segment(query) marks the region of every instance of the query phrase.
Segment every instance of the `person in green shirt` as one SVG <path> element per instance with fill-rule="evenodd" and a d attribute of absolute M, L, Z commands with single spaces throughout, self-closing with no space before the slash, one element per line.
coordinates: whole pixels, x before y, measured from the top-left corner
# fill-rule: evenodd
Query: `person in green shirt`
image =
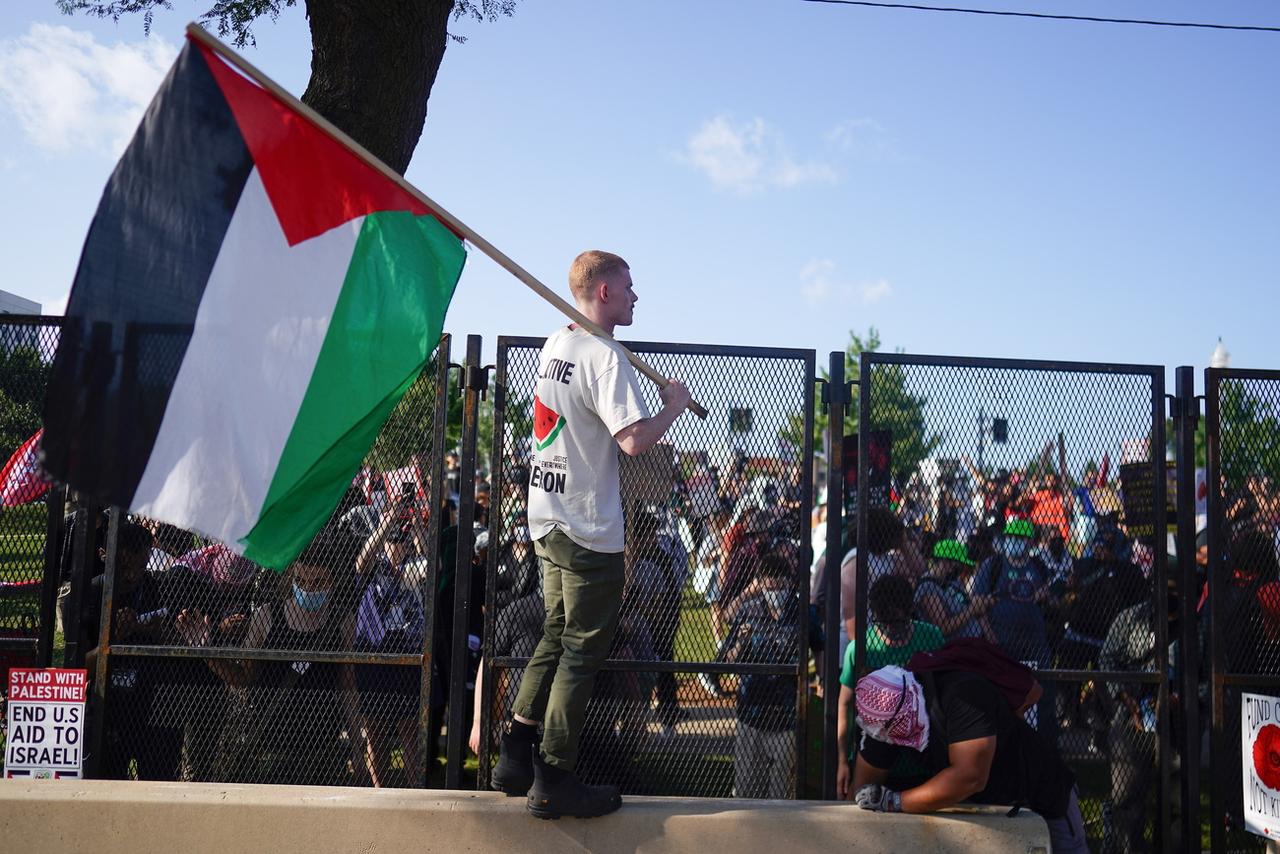
<path fill-rule="evenodd" d="M 871 671 L 889 665 L 904 666 L 916 652 L 933 650 L 941 647 L 944 641 L 941 631 L 931 623 L 912 619 L 914 592 L 910 581 L 899 575 L 887 575 L 876 581 L 868 590 L 868 605 L 872 619 L 866 633 L 866 664 Z M 858 730 L 854 721 L 856 714 L 855 690 L 858 675 L 855 671 L 855 642 L 851 641 L 846 650 L 840 679 L 839 712 L 837 732 L 838 758 L 837 789 L 842 792 L 852 780 L 850 763 L 857 754 L 857 743 L 850 736 Z M 908 777 L 923 771 L 923 766 L 915 768 L 908 755 L 891 770 L 894 777 Z"/>

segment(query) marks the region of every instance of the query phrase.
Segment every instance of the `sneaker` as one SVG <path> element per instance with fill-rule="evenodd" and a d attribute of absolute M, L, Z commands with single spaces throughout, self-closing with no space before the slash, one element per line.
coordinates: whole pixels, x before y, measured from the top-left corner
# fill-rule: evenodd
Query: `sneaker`
<path fill-rule="evenodd" d="M 596 786 L 583 783 L 575 773 L 549 767 L 538 754 L 534 762 L 534 781 L 527 800 L 527 807 L 530 813 L 540 819 L 558 819 L 564 816 L 587 818 L 602 816 L 617 810 L 621 805 L 621 796 L 618 788 L 614 786 Z"/>
<path fill-rule="evenodd" d="M 491 774 L 490 787 L 511 796 L 523 796 L 528 792 L 534 781 L 533 755 L 536 751 L 537 742 L 512 736 L 510 733 L 504 733 L 501 738 L 499 759 Z"/>

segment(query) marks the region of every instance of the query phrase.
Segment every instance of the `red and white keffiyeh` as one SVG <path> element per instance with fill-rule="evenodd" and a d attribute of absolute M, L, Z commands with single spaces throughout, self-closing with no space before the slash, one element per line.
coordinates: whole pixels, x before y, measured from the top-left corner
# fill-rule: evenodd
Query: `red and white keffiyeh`
<path fill-rule="evenodd" d="M 858 681 L 855 691 L 858 724 L 868 736 L 876 740 L 923 751 L 928 742 L 929 724 L 923 689 L 912 673 L 899 667 L 890 665 L 871 672 Z"/>

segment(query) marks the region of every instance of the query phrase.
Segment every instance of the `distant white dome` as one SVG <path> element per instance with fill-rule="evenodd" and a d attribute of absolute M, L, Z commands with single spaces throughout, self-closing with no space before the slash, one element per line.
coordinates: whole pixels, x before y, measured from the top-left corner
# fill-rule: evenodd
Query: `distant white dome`
<path fill-rule="evenodd" d="M 1215 368 L 1225 368 L 1229 367 L 1230 359 L 1230 354 L 1225 347 L 1220 337 L 1215 349 L 1210 359 L 1210 367 Z"/>

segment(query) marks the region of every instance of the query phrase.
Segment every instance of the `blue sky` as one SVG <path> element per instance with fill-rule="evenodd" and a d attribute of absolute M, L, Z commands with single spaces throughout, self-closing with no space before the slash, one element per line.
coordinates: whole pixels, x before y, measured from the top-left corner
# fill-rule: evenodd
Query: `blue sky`
<path fill-rule="evenodd" d="M 549 285 L 564 292 L 567 264 L 584 247 L 617 250 L 631 261 L 640 301 L 632 339 L 816 348 L 820 356 L 845 346 L 849 331 L 878 326 L 886 344 L 909 352 L 1205 366 L 1219 335 L 1240 367 L 1280 367 L 1273 315 L 1280 281 L 1280 133 L 1280 35 L 1027 20 L 810 4 L 798 0 L 616 3 L 523 0 L 512 18 L 454 26 L 468 42 L 449 46 L 431 99 L 427 124 L 408 178 Z M 174 12 L 157 14 L 149 41 L 137 15 L 112 22 L 57 14 L 53 0 L 7 0 L 0 26 L 0 248 L 6 262 L 0 286 L 55 308 L 65 297 L 102 185 L 179 44 L 183 25 L 210 3 L 174 0 Z M 447 323 L 450 332 L 482 334 L 490 355 L 497 334 L 543 335 L 560 321 L 552 309 L 474 249 Z M 1271 1 L 972 0 L 976 7 L 1280 26 L 1280 6 Z M 305 89 L 310 53 L 305 17 L 298 7 L 260 25 L 249 59 L 296 94 Z"/>

